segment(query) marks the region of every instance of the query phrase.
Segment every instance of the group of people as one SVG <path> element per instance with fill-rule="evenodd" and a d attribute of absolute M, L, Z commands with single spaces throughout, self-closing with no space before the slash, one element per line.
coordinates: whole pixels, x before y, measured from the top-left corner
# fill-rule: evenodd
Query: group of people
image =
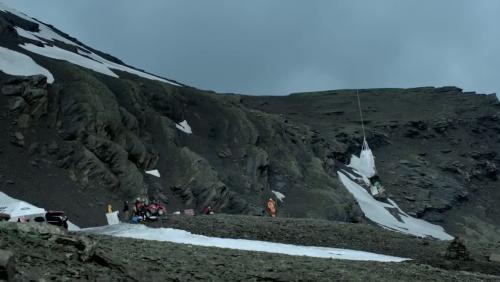
<path fill-rule="evenodd" d="M 130 206 L 129 201 L 124 201 L 123 212 L 123 216 L 126 221 L 130 220 L 135 223 L 136 223 L 147 220 L 148 218 L 147 205 L 145 201 L 144 202 L 141 198 L 137 198 L 134 204 L 133 209 L 131 214 L 130 211 Z"/>
<path fill-rule="evenodd" d="M 131 213 L 129 201 L 124 201 L 123 210 L 123 219 L 127 221 L 130 220 L 134 223 L 138 223 L 146 220 L 150 220 L 155 218 L 155 216 L 162 216 L 166 214 L 166 208 L 162 203 L 156 202 L 149 203 L 149 201 L 137 198 L 133 206 L 132 213 Z M 212 205 L 208 205 L 200 212 L 205 215 L 210 215 L 214 214 L 214 209 Z M 192 213 L 194 216 L 194 210 Z"/>
<path fill-rule="evenodd" d="M 141 199 L 142 198 L 137 198 L 133 206 L 132 214 L 131 214 L 129 201 L 124 201 L 123 210 L 123 216 L 124 220 L 130 220 L 135 223 L 138 223 L 150 219 L 151 215 L 163 215 L 166 213 L 166 208 L 161 204 L 154 204 L 148 205 L 146 201 Z M 267 211 L 270 216 L 274 218 L 277 214 L 277 203 L 271 196 L 267 202 Z M 208 205 L 202 210 L 201 214 L 206 215 L 210 215 L 214 214 L 214 209 L 212 205 Z M 154 212 L 154 214 L 151 212 L 151 208 Z"/>

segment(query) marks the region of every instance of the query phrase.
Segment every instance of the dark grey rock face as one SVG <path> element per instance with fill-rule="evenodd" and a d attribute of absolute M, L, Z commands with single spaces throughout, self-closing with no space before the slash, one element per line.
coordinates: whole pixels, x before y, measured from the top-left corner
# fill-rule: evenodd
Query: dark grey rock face
<path fill-rule="evenodd" d="M 375 154 L 377 169 L 388 195 L 410 214 L 445 226 L 449 231 L 467 235 L 476 240 L 498 241 L 500 229 L 500 210 L 495 203 L 499 198 L 498 173 L 500 142 L 498 117 L 500 105 L 496 97 L 466 93 L 457 88 L 430 88 L 408 89 L 372 89 L 360 91 L 368 141 Z M 289 123 L 307 124 L 314 134 L 310 144 L 318 153 L 318 147 L 324 151 L 320 155 L 326 170 L 332 162 L 328 158 L 333 158 L 334 163 L 348 163 L 350 154 L 359 152 L 361 137 L 358 108 L 354 91 L 342 90 L 316 93 L 297 94 L 286 97 L 242 97 L 247 107 L 260 110 L 270 114 L 282 114 Z"/>
<path fill-rule="evenodd" d="M 0 249 L 0 279 L 7 281 L 14 276 L 15 272 L 14 265 L 13 253 L 10 251 Z"/>

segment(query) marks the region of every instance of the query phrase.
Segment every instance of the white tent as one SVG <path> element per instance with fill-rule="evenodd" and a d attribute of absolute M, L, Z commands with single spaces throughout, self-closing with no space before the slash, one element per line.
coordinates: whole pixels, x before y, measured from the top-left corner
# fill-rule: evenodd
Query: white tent
<path fill-rule="evenodd" d="M 6 214 L 10 216 L 10 221 L 16 222 L 20 218 L 27 219 L 31 219 L 37 217 L 44 217 L 46 212 L 44 209 L 37 207 L 26 202 L 15 199 L 9 196 L 2 192 L 0 192 L 0 213 Z"/>

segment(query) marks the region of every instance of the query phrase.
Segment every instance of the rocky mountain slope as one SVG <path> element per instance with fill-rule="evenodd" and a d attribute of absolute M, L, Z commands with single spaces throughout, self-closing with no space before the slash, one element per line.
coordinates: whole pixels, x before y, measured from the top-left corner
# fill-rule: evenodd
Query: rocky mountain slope
<path fill-rule="evenodd" d="M 26 55 L 53 76 L 54 82 L 42 76 L 20 76 L 5 68 L 0 71 L 0 157 L 0 191 L 49 209 L 65 209 L 76 224 L 88 226 L 104 223 L 103 213 L 108 202 L 119 208 L 123 200 L 131 200 L 141 195 L 167 202 L 169 211 L 190 208 L 199 210 L 211 203 L 217 212 L 256 215 L 263 215 L 265 203 L 274 190 L 287 196 L 279 208 L 279 217 L 315 218 L 353 222 L 366 222 L 354 198 L 339 181 L 336 171 L 348 162 L 351 154 L 359 152 L 362 140 L 355 90 L 344 90 L 298 94 L 276 97 L 213 93 L 154 76 L 128 66 L 119 60 L 83 44 L 54 28 L 3 7 L 0 11 L 0 47 L 4 48 L 2 55 L 12 51 Z M 498 179 L 500 160 L 500 105 L 496 97 L 465 92 L 454 87 L 407 89 L 374 89 L 360 90 L 369 143 L 374 151 L 380 177 L 391 197 L 406 211 L 413 215 L 444 226 L 448 232 L 475 240 L 498 241 L 500 237 L 500 192 Z M 154 168 L 161 172 L 159 178 L 145 172 Z M 178 125 L 186 120 L 193 133 Z"/>
<path fill-rule="evenodd" d="M 11 279 L 8 281 L 31 281 L 36 280 L 65 281 L 142 281 L 146 280 L 159 281 L 232 281 L 238 280 L 251 281 L 333 281 L 362 281 L 367 279 L 378 281 L 498 281 L 498 276 L 464 271 L 446 270 L 411 261 L 402 263 L 359 262 L 283 255 L 258 252 L 244 252 L 227 249 L 221 249 L 206 247 L 103 236 L 90 236 L 67 233 L 55 226 L 31 224 L 0 223 L 0 269 L 0 279 Z M 16 251 L 5 251 L 5 247 Z"/>

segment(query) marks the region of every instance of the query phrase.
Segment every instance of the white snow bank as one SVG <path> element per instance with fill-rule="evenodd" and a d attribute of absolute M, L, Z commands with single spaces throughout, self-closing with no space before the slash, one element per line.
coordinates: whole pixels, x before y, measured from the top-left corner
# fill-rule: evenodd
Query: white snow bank
<path fill-rule="evenodd" d="M 176 128 L 186 133 L 187 134 L 192 134 L 192 130 L 190 126 L 187 121 L 188 120 L 185 120 L 181 122 L 177 124 L 176 123 Z"/>
<path fill-rule="evenodd" d="M 60 35 L 53 30 L 49 27 L 42 23 L 33 19 L 31 20 L 39 25 L 39 31 L 36 32 L 25 30 L 19 27 L 15 27 L 17 33 L 20 36 L 37 41 L 43 43 L 48 43 L 56 41 L 59 41 L 69 45 L 78 46 L 80 45 Z"/>
<path fill-rule="evenodd" d="M 409 259 L 383 255 L 374 253 L 344 249 L 320 247 L 303 246 L 241 239 L 230 239 L 204 236 L 193 234 L 187 231 L 169 228 L 150 228 L 143 225 L 123 224 L 108 226 L 83 229 L 81 231 L 85 233 L 109 235 L 114 236 L 159 241 L 163 241 L 209 247 L 215 247 L 249 251 L 254 251 L 270 253 L 276 253 L 290 255 L 340 259 L 366 261 L 397 262 L 401 262 Z"/>
<path fill-rule="evenodd" d="M 118 78 L 118 76 L 101 63 L 82 56 L 77 54 L 55 46 L 49 46 L 41 47 L 33 44 L 28 43 L 20 46 L 26 50 L 49 58 L 63 60 L 83 67 L 89 69 L 93 70 L 100 73 Z"/>
<path fill-rule="evenodd" d="M 389 199 L 387 203 L 382 202 L 375 199 L 360 185 L 354 181 L 342 172 L 338 172 L 339 178 L 344 185 L 355 198 L 366 217 L 372 221 L 386 228 L 391 230 L 422 237 L 430 236 L 442 240 L 450 240 L 454 238 L 446 233 L 441 226 L 435 225 L 423 220 L 414 218 L 408 215 L 399 208 L 396 203 Z M 392 210 L 399 218 L 390 213 L 388 209 Z"/>
<path fill-rule="evenodd" d="M 45 47 L 41 47 L 35 48 L 26 43 L 27 47 L 20 45 L 20 46 L 32 52 L 55 59 L 61 59 L 101 73 L 115 77 L 119 77 L 110 70 L 114 69 L 130 73 L 147 79 L 160 81 L 177 86 L 181 85 L 170 81 L 123 65 L 112 62 L 88 50 L 83 46 L 76 42 L 62 36 L 51 27 L 16 10 L 8 7 L 0 2 L 0 11 L 9 12 L 26 20 L 38 24 L 38 31 L 32 31 L 26 30 L 20 27 L 14 27 L 19 36 L 43 43 Z M 78 54 L 52 46 L 46 44 L 52 42 L 57 41 L 78 47 Z M 53 50 L 41 50 L 46 49 L 57 48 Z"/>
<path fill-rule="evenodd" d="M 156 169 L 154 170 L 146 171 L 146 173 L 157 177 L 160 177 L 160 172 Z"/>
<path fill-rule="evenodd" d="M 35 22 L 35 20 L 33 18 L 29 17 L 23 13 L 15 9 L 9 7 L 1 2 L 0 3 L 0 11 L 7 12 L 9 12 L 18 16 L 23 19 L 27 20 L 28 21 Z"/>
<path fill-rule="evenodd" d="M 99 62 L 105 65 L 109 68 L 118 70 L 130 73 L 147 79 L 160 81 L 163 82 L 177 86 L 181 86 L 178 84 L 159 77 L 128 67 L 120 64 L 115 63 L 104 58 L 92 52 L 87 52 L 79 50 L 78 49 L 78 53 L 81 55 L 90 57 L 90 58 Z"/>
<path fill-rule="evenodd" d="M 37 64 L 33 59 L 26 55 L 19 52 L 15 51 L 2 47 L 0 47 L 0 71 L 1 71 L 7 74 L 25 76 L 36 75 L 40 74 L 46 76 L 48 83 L 53 83 L 54 79 L 53 75 L 46 69 Z"/>
<path fill-rule="evenodd" d="M 41 42 L 53 41 L 56 40 L 70 45 L 79 46 L 78 44 L 62 36 L 55 32 L 52 28 L 37 20 L 28 16 L 21 12 L 14 9 L 8 7 L 0 2 L 0 11 L 8 12 L 17 16 L 25 20 L 33 23 L 38 24 L 39 31 L 36 32 L 25 30 L 19 27 L 15 27 L 18 34 L 23 37 Z"/>
<path fill-rule="evenodd" d="M 33 35 L 33 32 L 31 32 L 27 31 L 22 28 L 18 27 L 14 27 L 16 31 L 19 36 L 27 38 L 32 40 L 39 41 L 41 39 Z"/>
<path fill-rule="evenodd" d="M 285 197 L 286 196 L 278 191 L 272 190 L 272 192 L 280 202 L 283 202 L 283 200 Z"/>
<path fill-rule="evenodd" d="M 68 231 L 79 231 L 80 229 L 80 227 L 72 223 L 71 221 L 67 221 L 68 227 Z"/>
<path fill-rule="evenodd" d="M 110 69 L 120 70 L 126 72 L 140 76 L 147 79 L 156 80 L 179 86 L 179 85 L 164 79 L 121 65 L 111 62 L 91 52 L 85 52 L 78 49 L 78 53 L 76 53 L 54 46 L 45 45 L 42 47 L 29 43 L 25 43 L 19 47 L 29 51 L 49 58 L 63 60 L 82 67 L 110 76 L 118 78 L 119 76 Z"/>

